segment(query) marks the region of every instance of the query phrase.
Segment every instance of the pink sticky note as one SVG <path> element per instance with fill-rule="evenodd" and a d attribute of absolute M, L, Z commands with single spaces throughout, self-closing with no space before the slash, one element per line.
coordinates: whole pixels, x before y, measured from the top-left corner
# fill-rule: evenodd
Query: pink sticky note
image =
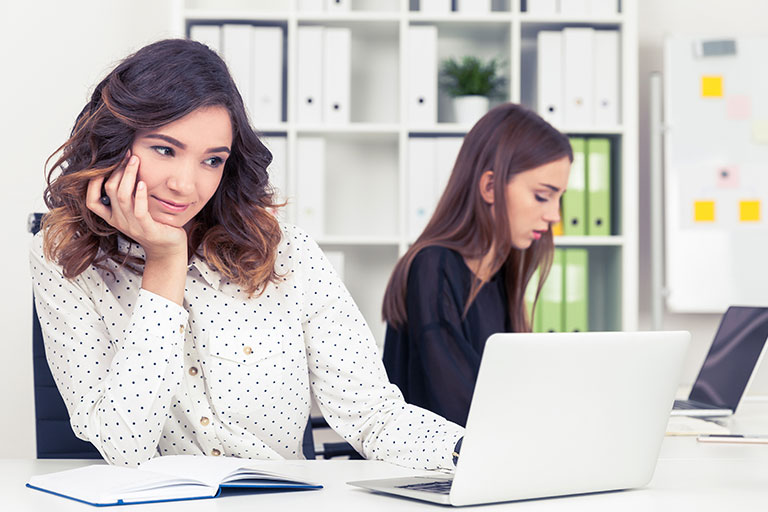
<path fill-rule="evenodd" d="M 727 118 L 734 120 L 745 120 L 750 118 L 752 109 L 751 102 L 751 97 L 746 95 L 735 95 L 726 97 L 726 112 Z"/>
<path fill-rule="evenodd" d="M 740 175 L 738 166 L 733 165 L 731 166 L 725 166 L 721 167 L 716 170 L 716 184 L 718 188 L 738 188 L 740 183 L 739 175 Z"/>

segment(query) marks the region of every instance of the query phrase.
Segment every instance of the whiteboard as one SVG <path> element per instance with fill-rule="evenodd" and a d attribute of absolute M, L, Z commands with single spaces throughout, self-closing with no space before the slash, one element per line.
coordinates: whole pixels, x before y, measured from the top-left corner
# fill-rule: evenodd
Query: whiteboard
<path fill-rule="evenodd" d="M 673 36 L 666 39 L 664 48 L 665 176 L 665 242 L 667 307 L 671 312 L 723 313 L 731 304 L 754 305 L 768 304 L 768 157 L 768 38 L 702 38 Z"/>

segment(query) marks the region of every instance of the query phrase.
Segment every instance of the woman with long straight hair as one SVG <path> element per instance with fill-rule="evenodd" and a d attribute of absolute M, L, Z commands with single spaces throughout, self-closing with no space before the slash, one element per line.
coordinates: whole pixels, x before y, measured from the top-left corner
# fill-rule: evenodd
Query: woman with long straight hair
<path fill-rule="evenodd" d="M 495 332 L 526 332 L 532 329 L 523 298 L 526 287 L 537 269 L 544 280 L 550 268 L 554 249 L 552 225 L 559 220 L 559 201 L 567 185 L 573 155 L 569 140 L 535 113 L 517 104 L 507 103 L 494 108 L 478 121 L 465 137 L 446 188 L 426 228 L 396 265 L 387 287 L 383 304 L 383 317 L 387 324 L 384 361 L 390 380 L 399 386 L 407 401 L 433 411 L 461 425 L 465 424 L 485 342 Z"/>
<path fill-rule="evenodd" d="M 91 442 L 110 464 L 137 465 L 158 455 L 185 454 L 263 459 L 303 459 L 302 443 L 313 397 L 330 426 L 364 456 L 418 468 L 453 468 L 452 453 L 464 429 L 430 412 L 405 403 L 399 390 L 389 383 L 370 330 L 348 292 L 315 242 L 298 228 L 278 221 L 272 211 L 276 206 L 266 171 L 272 157 L 251 126 L 238 91 L 222 58 L 198 42 L 177 39 L 154 42 L 125 59 L 97 85 L 50 170 L 45 197 L 48 208 L 29 254 L 35 298 L 50 369 L 69 412 L 71 425 L 77 437 Z"/>

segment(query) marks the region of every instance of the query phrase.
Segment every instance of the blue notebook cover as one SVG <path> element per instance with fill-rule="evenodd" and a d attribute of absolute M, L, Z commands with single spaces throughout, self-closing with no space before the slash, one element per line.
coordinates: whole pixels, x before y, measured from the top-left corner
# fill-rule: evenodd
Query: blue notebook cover
<path fill-rule="evenodd" d="M 143 464 L 138 468 L 112 466 L 98 464 L 50 474 L 33 476 L 26 487 L 94 506 L 107 506 L 214 498 L 226 495 L 276 491 L 307 490 L 320 489 L 323 485 L 302 481 L 294 475 L 280 474 L 272 469 L 278 462 L 228 458 L 217 458 L 191 455 L 159 457 Z"/>

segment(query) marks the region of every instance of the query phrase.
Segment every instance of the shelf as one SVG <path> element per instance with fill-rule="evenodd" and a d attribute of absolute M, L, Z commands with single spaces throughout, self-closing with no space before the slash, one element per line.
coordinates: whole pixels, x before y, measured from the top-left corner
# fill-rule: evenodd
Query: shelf
<path fill-rule="evenodd" d="M 624 237 L 620 236 L 555 236 L 554 241 L 556 246 L 567 247 L 619 247 L 623 246 L 625 242 Z"/>
<path fill-rule="evenodd" d="M 231 10 L 209 9 L 188 9 L 184 11 L 184 16 L 188 22 L 204 21 L 233 22 L 241 22 L 254 23 L 257 19 L 259 24 L 263 22 L 287 22 L 291 15 L 287 12 L 268 12 L 253 10 L 249 10 L 235 9 Z"/>
<path fill-rule="evenodd" d="M 397 246 L 401 243 L 398 237 L 370 237 L 348 236 L 326 236 L 316 241 L 320 245 L 333 245 L 356 246 Z"/>
<path fill-rule="evenodd" d="M 420 127 L 409 127 L 408 130 L 409 134 L 427 135 L 432 134 L 446 135 L 445 134 L 465 135 L 473 126 L 455 123 L 439 123 L 435 125 Z"/>
<path fill-rule="evenodd" d="M 569 17 L 556 15 L 552 16 L 532 15 L 525 13 L 520 13 L 520 19 L 524 30 L 532 26 L 536 27 L 540 26 L 542 28 L 572 26 L 587 26 L 603 28 L 620 28 L 624 21 L 624 17 L 620 14 L 614 16 L 596 17 Z"/>
<path fill-rule="evenodd" d="M 368 12 L 356 11 L 345 13 L 297 13 L 296 18 L 299 23 L 342 23 L 369 22 L 381 23 L 390 22 L 399 22 L 401 18 L 399 13 L 384 12 L 378 11 Z"/>
<path fill-rule="evenodd" d="M 623 125 L 618 125 L 616 126 L 598 126 L 590 127 L 586 126 L 564 127 L 557 128 L 562 132 L 569 135 L 622 135 L 624 131 Z"/>
<path fill-rule="evenodd" d="M 296 130 L 299 135 L 336 135 L 340 134 L 359 135 L 397 135 L 400 129 L 399 125 L 395 124 L 361 123 L 350 123 L 342 125 L 300 125 L 296 126 Z"/>
<path fill-rule="evenodd" d="M 467 14 L 455 12 L 448 14 L 429 14 L 414 12 L 410 12 L 408 16 L 408 21 L 413 24 L 442 24 L 471 25 L 508 25 L 514 19 L 514 14 L 507 12 L 495 12 L 488 14 Z"/>

